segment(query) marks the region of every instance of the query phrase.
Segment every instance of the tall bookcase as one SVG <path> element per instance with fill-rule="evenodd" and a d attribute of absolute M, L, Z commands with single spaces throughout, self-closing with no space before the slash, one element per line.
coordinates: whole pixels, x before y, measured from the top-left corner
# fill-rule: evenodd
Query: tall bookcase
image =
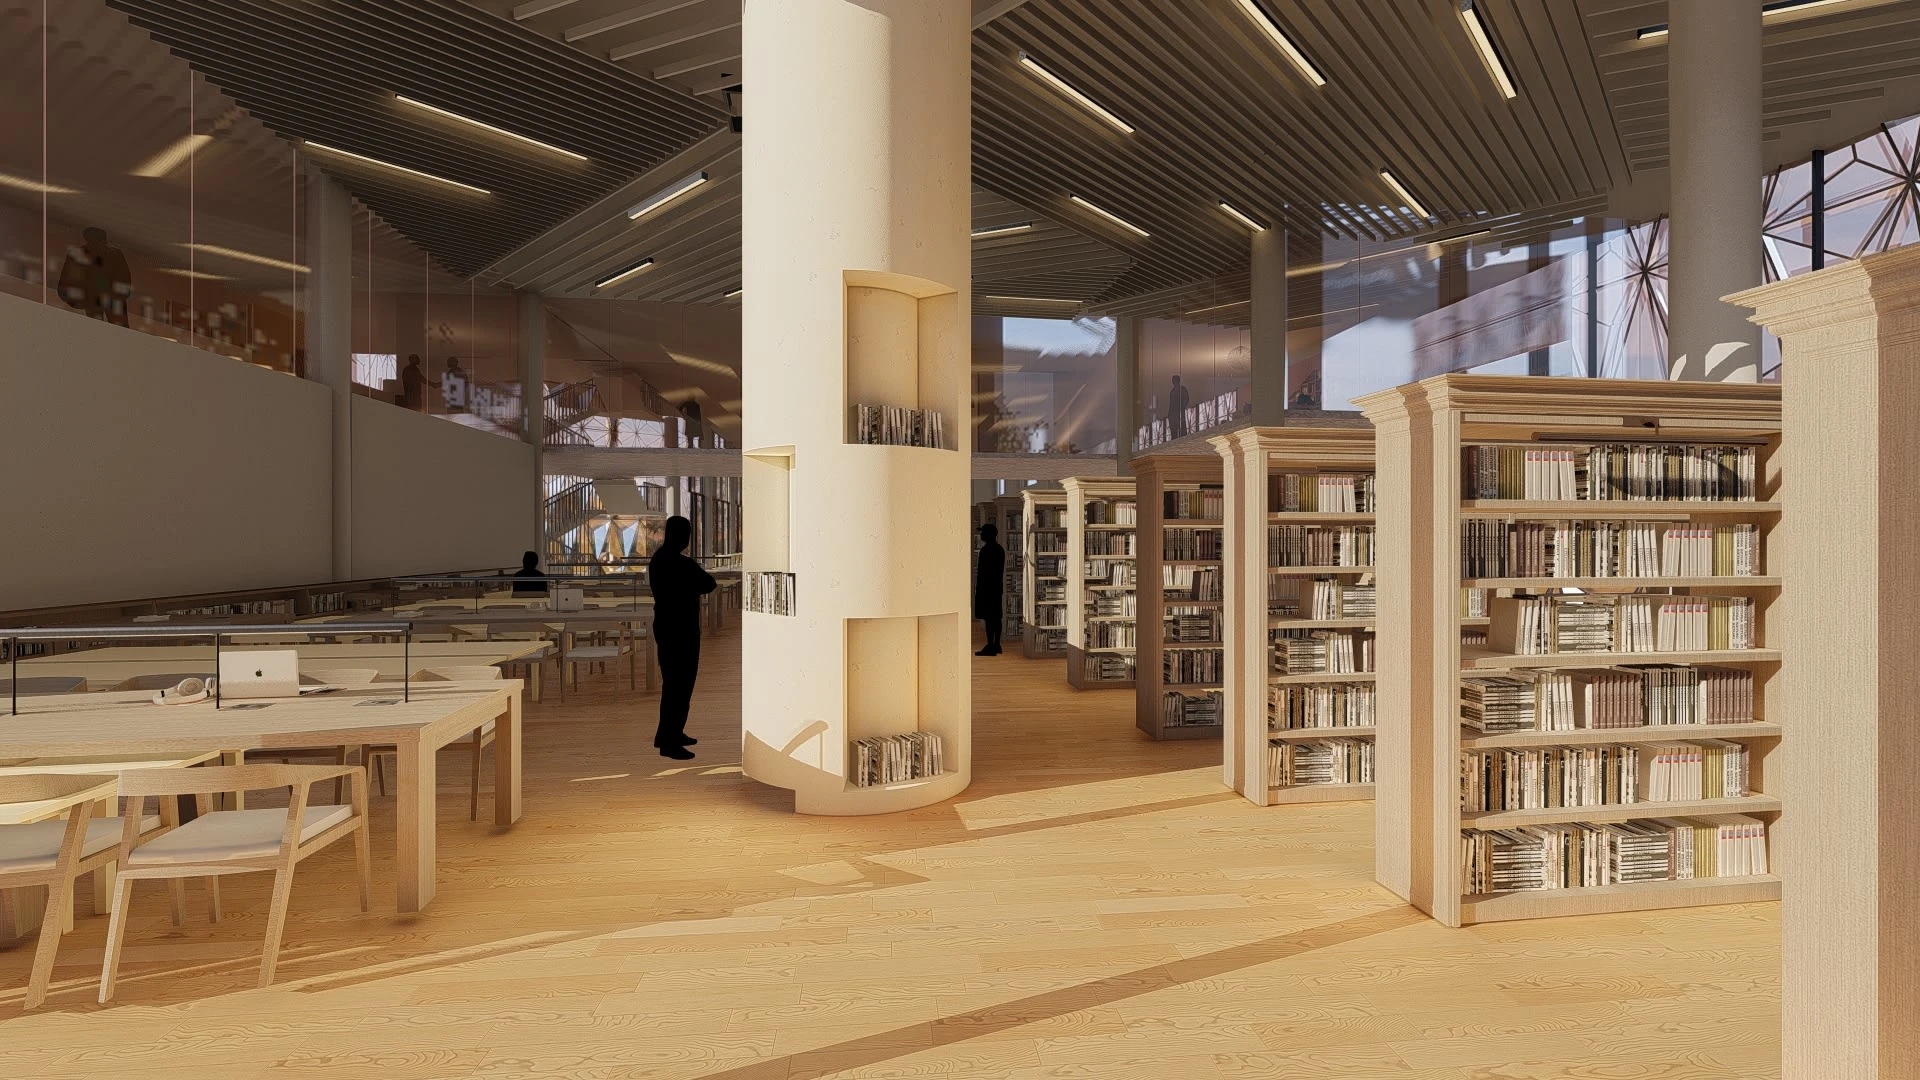
<path fill-rule="evenodd" d="M 807 365 L 767 364 L 749 390 L 761 404 L 743 458 L 743 494 L 754 510 L 743 522 L 743 571 L 791 574 L 795 600 L 786 614 L 743 611 L 743 773 L 760 782 L 793 790 L 799 813 L 853 815 L 900 811 L 939 802 L 963 790 L 970 780 L 970 582 L 958 571 L 969 564 L 964 505 L 970 459 L 956 449 L 869 443 L 854 420 L 861 405 L 940 413 L 950 426 L 966 412 L 967 322 L 962 295 L 942 283 L 890 272 L 846 270 L 834 282 L 830 301 L 793 309 L 809 355 L 830 351 L 839 362 L 840 378 L 821 382 Z M 863 753 L 886 761 L 881 780 L 860 767 Z M 822 324 L 839 330 L 825 343 L 813 334 Z M 852 504 L 842 496 L 849 489 L 866 493 Z"/>
<path fill-rule="evenodd" d="M 1130 460 L 1138 497 L 1138 633 L 1136 685 L 1136 725 L 1156 740 L 1216 738 L 1221 734 L 1221 693 L 1224 657 L 1222 540 L 1225 532 L 1220 459 L 1216 456 L 1151 455 Z"/>
<path fill-rule="evenodd" d="M 1066 656 L 1068 551 L 1067 494 L 1061 489 L 1026 488 L 1021 493 L 1021 528 L 1023 555 L 1021 600 L 1023 617 L 1021 635 L 1023 656 L 1031 660 Z"/>
<path fill-rule="evenodd" d="M 1067 478 L 1061 482 L 1067 497 L 1067 680 L 1076 689 L 1132 689 L 1135 680 L 1137 607 L 1136 569 L 1137 495 L 1132 477 Z"/>
<path fill-rule="evenodd" d="M 1024 624 L 1025 540 L 1023 533 L 1023 500 L 1017 495 L 995 497 L 991 519 L 997 525 L 999 540 L 1005 549 L 1006 559 L 1002 605 L 1002 638 L 1021 637 Z"/>
<path fill-rule="evenodd" d="M 1257 805 L 1369 799 L 1377 786 L 1368 779 L 1375 725 L 1364 722 L 1377 708 L 1373 671 L 1288 673 L 1285 641 L 1339 635 L 1352 646 L 1353 662 L 1326 666 L 1362 668 L 1376 618 L 1364 613 L 1374 574 L 1372 560 L 1361 561 L 1376 518 L 1368 494 L 1374 471 L 1374 435 L 1362 418 L 1328 418 L 1315 426 L 1246 428 L 1209 440 L 1222 459 L 1227 518 L 1223 781 Z M 1311 534 L 1311 547 L 1339 544 L 1340 558 L 1351 565 L 1312 565 L 1300 547 Z M 1315 582 L 1333 611 L 1314 612 Z M 1323 777 L 1307 766 L 1324 761 L 1328 770 Z M 1322 508 L 1322 481 L 1329 492 Z"/>
<path fill-rule="evenodd" d="M 1767 646 L 1780 579 L 1767 573 L 1779 527 L 1779 390 L 1774 386 L 1445 375 L 1357 400 L 1376 426 L 1379 472 L 1379 790 L 1376 854 L 1378 880 L 1445 924 L 1778 899 L 1780 880 L 1766 872 L 1692 876 L 1712 851 L 1723 867 L 1751 858 L 1782 809 L 1768 782 L 1786 718 L 1770 714 L 1781 654 Z M 1461 593 L 1466 586 L 1491 590 L 1489 644 L 1462 646 Z M 1715 551 L 1703 573 L 1688 538 L 1732 545 L 1741 531 L 1753 547 L 1747 568 Z M 1663 770 L 1680 782 L 1679 796 L 1650 801 Z M 1633 801 L 1608 778 L 1621 767 L 1637 773 Z M 1704 835 L 1701 820 L 1739 814 L 1753 824 L 1717 823 Z M 1725 649 L 1739 630 L 1749 624 L 1752 648 Z M 1465 810 L 1470 782 L 1476 797 L 1500 808 Z M 1507 884 L 1469 890 L 1471 873 Z M 1744 784 L 1726 769 L 1744 756 Z M 1571 774 L 1573 787 L 1535 780 Z M 1720 827 L 1735 830 L 1735 852 L 1721 838 Z"/>

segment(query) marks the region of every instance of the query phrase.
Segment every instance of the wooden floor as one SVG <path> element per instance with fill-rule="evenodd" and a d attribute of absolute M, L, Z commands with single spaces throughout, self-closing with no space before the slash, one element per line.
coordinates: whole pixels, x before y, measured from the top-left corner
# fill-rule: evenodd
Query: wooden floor
<path fill-rule="evenodd" d="M 1441 929 L 1371 883 L 1371 804 L 1255 808 L 1219 786 L 1217 743 L 1150 744 L 1133 729 L 1131 693 L 1068 691 L 1060 661 L 976 660 L 976 782 L 954 803 L 884 819 L 805 819 L 790 813 L 790 798 L 738 774 L 738 637 L 711 639 L 691 732 L 702 739 L 696 762 L 667 762 L 650 749 L 654 696 L 610 696 L 605 677 L 564 706 L 529 707 L 526 819 L 509 831 L 466 821 L 465 774 L 454 754 L 443 757 L 439 897 L 423 916 L 397 917 L 391 903 L 391 799 L 376 805 L 376 912 L 358 913 L 348 845 L 302 865 L 277 986 L 253 987 L 268 878 L 227 879 L 227 920 L 170 927 L 162 889 L 140 889 L 117 1003 L 93 1004 L 106 920 L 84 916 L 63 947 L 54 996 L 36 1013 L 20 1013 L 29 949 L 0 950 L 0 1077 L 238 1078 L 264 1076 L 805 1080 L 845 1077 L 928 1077 L 954 1080 L 1300 1078 L 1757 1080 L 1778 1076 L 1778 910 L 1767 905 Z"/>

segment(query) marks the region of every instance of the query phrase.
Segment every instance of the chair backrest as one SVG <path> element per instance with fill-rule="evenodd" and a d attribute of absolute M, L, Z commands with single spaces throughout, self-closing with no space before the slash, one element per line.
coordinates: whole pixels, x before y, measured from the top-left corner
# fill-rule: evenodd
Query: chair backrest
<path fill-rule="evenodd" d="M 109 782 L 114 778 L 110 775 L 59 773 L 32 774 L 0 776 L 0 804 L 13 803 L 37 802 L 68 797 Z"/>
<path fill-rule="evenodd" d="M 119 773 L 119 795 L 126 798 L 142 798 L 147 796 L 190 795 L 254 791 L 288 788 L 343 774 L 352 767 L 260 763 L 236 766 L 204 766 L 184 769 L 172 768 L 131 770 Z"/>
<path fill-rule="evenodd" d="M 88 680 L 83 677 L 64 677 L 43 676 L 22 678 L 17 681 L 17 692 L 21 696 L 74 693 L 82 693 L 88 690 Z M 15 680 L 0 679 L 0 698 L 16 692 Z"/>
<path fill-rule="evenodd" d="M 215 677 L 212 672 L 186 672 L 178 673 L 143 675 L 129 678 L 116 685 L 113 689 L 119 691 L 145 691 L 170 689 L 189 678 L 211 679 Z"/>
<path fill-rule="evenodd" d="M 475 666 L 439 666 L 421 669 L 412 675 L 414 681 L 429 682 L 472 682 L 498 680 L 503 677 L 498 667 L 477 665 Z"/>

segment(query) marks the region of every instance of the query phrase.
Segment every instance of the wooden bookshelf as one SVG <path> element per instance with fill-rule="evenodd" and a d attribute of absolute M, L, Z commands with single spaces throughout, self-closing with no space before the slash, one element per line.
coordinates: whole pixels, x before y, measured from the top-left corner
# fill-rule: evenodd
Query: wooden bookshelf
<path fill-rule="evenodd" d="M 1019 495 L 997 496 L 991 504 L 993 508 L 991 518 L 998 528 L 999 540 L 1007 552 L 1002 603 L 1002 640 L 1021 638 L 1024 624 L 1025 542 L 1023 531 L 1023 501 Z"/>
<path fill-rule="evenodd" d="M 1467 895 L 1463 835 L 1503 830 L 1743 813 L 1773 827 L 1782 804 L 1769 787 L 1784 718 L 1768 713 L 1783 654 L 1774 648 L 1637 651 L 1514 653 L 1519 597 L 1614 597 L 1639 593 L 1750 597 L 1756 647 L 1770 644 L 1769 614 L 1780 592 L 1780 578 L 1766 576 L 1780 522 L 1779 388 L 1767 386 L 1445 375 L 1357 400 L 1375 425 L 1381 449 L 1379 547 L 1379 725 L 1376 875 L 1380 882 L 1447 925 L 1538 917 L 1777 899 L 1781 883 L 1774 874 L 1535 889 Z M 1463 680 L 1625 665 L 1708 666 L 1752 671 L 1754 709 L 1750 723 L 1481 732 L 1463 721 Z M 1746 747 L 1749 780 L 1744 796 L 1714 799 L 1463 812 L 1462 773 L 1467 753 L 1703 741 L 1730 741 Z M 1631 577 L 1468 576 L 1463 522 L 1484 528 L 1488 518 L 1515 523 L 1583 522 L 1753 527 L 1759 547 L 1758 575 Z M 1569 452 L 1584 470 L 1589 446 L 1657 444 L 1750 448 L 1756 461 L 1754 499 L 1476 499 L 1483 472 L 1468 469 L 1473 446 L 1532 446 Z M 1462 618 L 1464 587 L 1489 589 L 1489 619 Z M 1488 625 L 1489 645 L 1462 645 L 1461 631 Z M 1527 474 L 1504 472 L 1503 495 Z M 1585 473 L 1567 472 L 1584 495 Z"/>
<path fill-rule="evenodd" d="M 1022 608 L 1021 651 L 1028 660 L 1066 656 L 1068 529 L 1066 522 L 1067 494 L 1059 489 L 1026 488 L 1021 493 L 1021 529 L 1023 556 L 1021 596 Z"/>
<path fill-rule="evenodd" d="M 1221 547 L 1224 537 L 1224 497 L 1219 456 L 1148 455 L 1131 459 L 1139 501 L 1139 640 L 1136 681 L 1136 725 L 1155 740 L 1219 738 L 1222 730 L 1224 587 Z M 1171 619 L 1175 615 L 1202 617 L 1209 625 L 1203 640 L 1173 641 Z M 1210 676 L 1169 682 L 1165 672 L 1168 662 L 1211 666 L 1210 671 L 1190 672 Z M 1181 720 L 1167 719 L 1169 696 L 1179 698 Z M 1190 576 L 1190 583 L 1183 588 L 1168 578 Z"/>
<path fill-rule="evenodd" d="M 1068 555 L 1066 599 L 1067 628 L 1066 648 L 1068 684 L 1077 689 L 1133 689 L 1137 667 L 1137 584 L 1137 495 L 1133 477 L 1080 477 L 1061 481 L 1067 499 Z M 1102 663 L 1126 672 L 1124 678 L 1089 675 L 1088 665 Z M 1105 569 L 1096 580 L 1088 580 L 1088 574 Z"/>
<path fill-rule="evenodd" d="M 1273 498 L 1273 476 L 1367 476 L 1373 472 L 1374 435 L 1359 417 L 1328 417 L 1316 426 L 1246 428 L 1210 439 L 1222 462 L 1227 525 L 1224 559 L 1226 585 L 1223 774 L 1225 782 L 1257 805 L 1374 799 L 1376 784 L 1365 782 L 1282 785 L 1269 760 L 1276 747 L 1333 740 L 1372 741 L 1373 725 L 1279 729 L 1270 718 L 1269 695 L 1283 688 L 1334 687 L 1369 688 L 1375 678 L 1371 672 L 1276 674 L 1275 643 L 1289 636 L 1324 630 L 1364 637 L 1373 629 L 1374 618 L 1316 619 L 1301 609 L 1303 586 L 1317 577 L 1353 583 L 1370 580 L 1372 566 L 1301 567 L 1269 565 L 1269 531 L 1275 527 L 1302 526 L 1327 529 L 1364 528 L 1373 524 L 1373 513 L 1287 507 Z"/>

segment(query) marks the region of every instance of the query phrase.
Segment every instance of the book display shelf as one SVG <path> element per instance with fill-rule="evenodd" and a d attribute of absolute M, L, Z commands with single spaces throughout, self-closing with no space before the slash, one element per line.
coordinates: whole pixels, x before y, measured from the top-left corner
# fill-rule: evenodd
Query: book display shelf
<path fill-rule="evenodd" d="M 1136 681 L 1136 725 L 1156 740 L 1220 737 L 1222 710 L 1224 585 L 1222 561 L 1224 495 L 1221 485 L 1221 462 L 1217 456 L 1148 455 L 1131 459 L 1138 499 L 1138 552 L 1137 559 L 1139 622 Z"/>
<path fill-rule="evenodd" d="M 1374 435 L 1360 417 L 1330 418 L 1315 426 L 1246 428 L 1209 440 L 1222 460 L 1227 519 L 1223 767 L 1225 782 L 1257 805 L 1370 799 L 1374 796 L 1375 687 L 1374 682 Z"/>
<path fill-rule="evenodd" d="M 895 812 L 943 801 L 965 788 L 970 776 L 971 583 L 953 571 L 970 559 L 963 497 L 969 483 L 967 454 L 885 434 L 878 441 L 847 420 L 864 405 L 920 416 L 964 416 L 967 376 L 966 317 L 954 288 L 908 275 L 846 270 L 828 300 L 815 305 L 843 315 L 844 323 L 812 314 L 786 323 L 836 325 L 841 332 L 797 344 L 840 360 L 843 378 L 821 384 L 798 374 L 818 369 L 806 364 L 772 365 L 781 373 L 758 384 L 769 396 L 743 455 L 743 491 L 755 511 L 743 521 L 743 570 L 792 574 L 796 600 L 781 614 L 744 611 L 743 771 L 757 781 L 793 790 L 799 813 L 850 815 Z M 852 504 L 843 497 L 848 489 L 865 493 Z"/>
<path fill-rule="evenodd" d="M 1021 534 L 1024 557 L 1021 589 L 1022 623 L 1020 634 L 1023 655 L 1031 660 L 1066 656 L 1068 551 L 1067 494 L 1059 489 L 1026 488 L 1021 493 Z"/>
<path fill-rule="evenodd" d="M 1067 497 L 1068 553 L 1066 603 L 1067 627 L 1066 643 L 1068 684 L 1077 689 L 1132 689 L 1135 681 L 1137 608 L 1136 565 L 1137 497 L 1133 478 L 1067 478 L 1061 482 Z"/>
<path fill-rule="evenodd" d="M 1766 835 L 1782 810 L 1768 780 L 1784 727 L 1768 706 L 1781 667 L 1768 620 L 1781 585 L 1768 563 L 1781 519 L 1778 386 L 1447 375 L 1357 399 L 1377 429 L 1379 460 L 1379 785 L 1376 877 L 1445 925 L 1778 899 Z M 1462 589 L 1487 589 L 1486 645 L 1463 645 Z"/>
<path fill-rule="evenodd" d="M 998 496 L 992 503 L 992 520 L 997 526 L 999 539 L 1006 551 L 1006 565 L 1002 599 L 1002 630 L 1003 640 L 1021 637 L 1024 624 L 1024 605 L 1023 601 L 1025 548 L 1023 531 L 1023 505 L 1020 495 Z"/>

